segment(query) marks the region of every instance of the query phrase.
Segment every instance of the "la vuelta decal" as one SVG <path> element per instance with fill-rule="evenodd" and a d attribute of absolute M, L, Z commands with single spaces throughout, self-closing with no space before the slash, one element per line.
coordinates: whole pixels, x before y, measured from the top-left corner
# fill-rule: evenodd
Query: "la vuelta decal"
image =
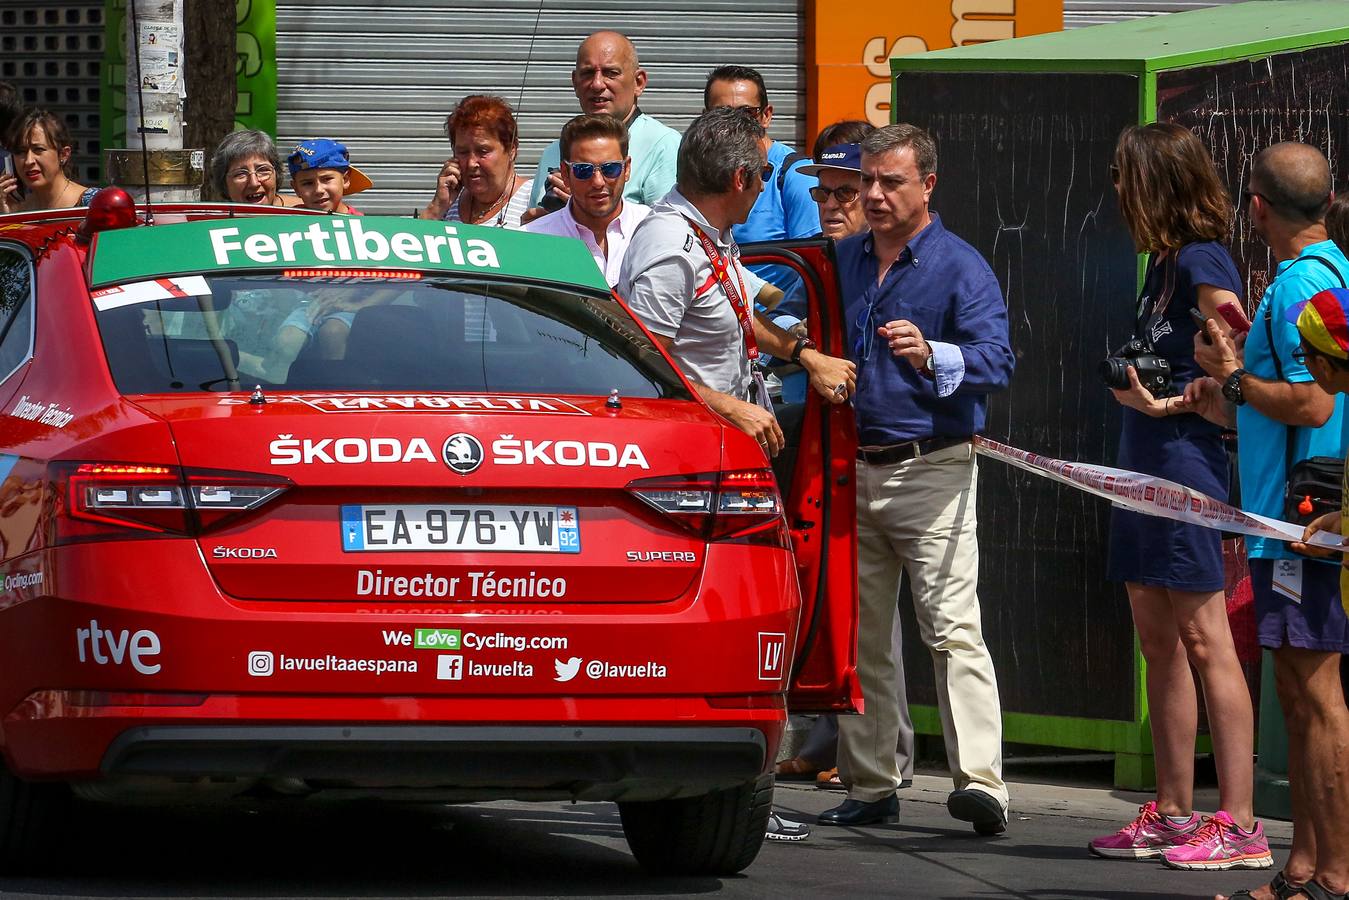
<path fill-rule="evenodd" d="M 1085 463 L 1075 463 L 1031 453 L 987 438 L 974 437 L 975 449 L 979 453 L 1052 480 L 1109 500 L 1115 505 L 1134 512 L 1193 524 L 1213 529 L 1286 541 L 1302 541 L 1303 526 L 1246 512 L 1192 489 L 1168 480 L 1121 469 Z M 1340 550 L 1340 537 L 1320 532 L 1308 543 Z"/>

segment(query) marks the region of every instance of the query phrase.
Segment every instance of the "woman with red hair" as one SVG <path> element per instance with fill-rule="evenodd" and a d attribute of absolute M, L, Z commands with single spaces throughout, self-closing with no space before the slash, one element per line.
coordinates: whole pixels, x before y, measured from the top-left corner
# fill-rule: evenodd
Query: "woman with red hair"
<path fill-rule="evenodd" d="M 533 179 L 519 176 L 514 170 L 518 149 L 518 127 L 510 106 L 501 98 L 484 95 L 471 95 L 464 98 L 446 120 L 445 129 L 455 155 L 444 164 L 439 176 L 436 195 L 423 211 L 423 217 L 514 229 L 521 228 L 521 216 L 527 210 Z"/>

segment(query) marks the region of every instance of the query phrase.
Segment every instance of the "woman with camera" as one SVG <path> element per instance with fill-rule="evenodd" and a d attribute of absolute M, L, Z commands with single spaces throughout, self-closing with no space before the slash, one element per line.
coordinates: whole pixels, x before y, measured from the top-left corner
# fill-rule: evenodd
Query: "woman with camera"
<path fill-rule="evenodd" d="M 1253 710 L 1226 616 L 1220 532 L 1116 509 L 1111 519 L 1109 578 L 1125 583 L 1147 670 L 1147 692 L 1156 765 L 1157 799 L 1144 804 L 1138 817 L 1115 834 L 1090 841 L 1089 849 L 1099 857 L 1139 859 L 1159 857 L 1171 868 L 1264 868 L 1273 865 L 1267 842 L 1252 810 Z M 1193 358 L 1193 340 L 1202 319 L 1217 317 L 1220 304 L 1241 302 L 1242 281 L 1225 246 L 1233 217 L 1232 205 L 1205 147 L 1190 130 L 1170 123 L 1127 127 L 1120 135 L 1111 169 L 1122 216 L 1138 250 L 1149 254 L 1147 272 L 1137 306 L 1133 339 L 1101 369 L 1116 398 L 1124 407 L 1118 466 L 1177 482 L 1225 501 L 1229 469 L 1220 429 L 1186 408 L 1181 395 L 1186 384 L 1203 374 Z M 1191 666 L 1202 682 L 1217 767 L 1221 810 L 1201 818 L 1193 811 L 1193 780 L 1198 702 Z"/>

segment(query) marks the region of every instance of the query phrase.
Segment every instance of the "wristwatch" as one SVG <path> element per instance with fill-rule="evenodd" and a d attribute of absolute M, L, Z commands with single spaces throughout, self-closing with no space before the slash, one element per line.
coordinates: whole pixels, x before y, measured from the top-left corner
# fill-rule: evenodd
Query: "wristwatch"
<path fill-rule="evenodd" d="M 1244 405 L 1245 401 L 1241 385 L 1241 380 L 1248 372 L 1243 368 L 1239 368 L 1231 373 L 1222 385 L 1221 392 L 1226 399 L 1238 406 Z"/>
<path fill-rule="evenodd" d="M 927 344 L 928 355 L 924 362 L 922 369 L 923 373 L 929 376 L 935 376 L 935 355 L 930 344 Z"/>
<path fill-rule="evenodd" d="M 801 353 L 806 349 L 817 349 L 817 345 L 815 341 L 807 337 L 799 337 L 796 341 L 790 356 L 790 361 L 794 364 L 799 364 Z"/>

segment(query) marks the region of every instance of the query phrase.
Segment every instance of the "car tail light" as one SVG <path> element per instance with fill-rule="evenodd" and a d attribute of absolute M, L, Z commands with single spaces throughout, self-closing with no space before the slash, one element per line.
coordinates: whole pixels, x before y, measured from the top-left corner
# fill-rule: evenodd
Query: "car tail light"
<path fill-rule="evenodd" d="M 661 476 L 633 481 L 628 486 L 629 491 L 691 532 L 708 541 L 742 540 L 784 547 L 789 547 L 781 500 L 775 477 L 770 468 L 675 476 Z"/>
<path fill-rule="evenodd" d="M 56 543 L 130 536 L 139 531 L 141 537 L 198 535 L 255 510 L 282 494 L 293 483 L 277 476 L 184 469 L 172 466 L 89 462 L 83 463 L 52 463 L 51 480 L 58 498 L 55 539 Z"/>

